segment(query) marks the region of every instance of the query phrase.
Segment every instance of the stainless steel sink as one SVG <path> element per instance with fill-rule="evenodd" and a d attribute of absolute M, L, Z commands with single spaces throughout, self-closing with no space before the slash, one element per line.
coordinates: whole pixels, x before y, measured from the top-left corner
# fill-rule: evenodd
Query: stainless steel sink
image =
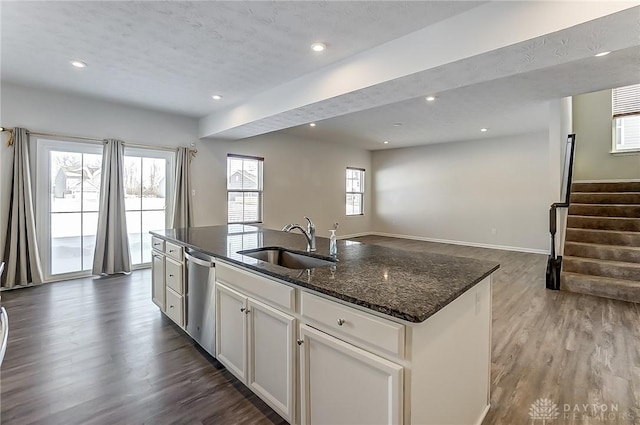
<path fill-rule="evenodd" d="M 238 251 L 238 254 L 247 256 L 276 265 L 291 269 L 307 269 L 337 264 L 333 260 L 319 258 L 291 251 L 284 248 L 274 247 L 242 251 Z"/>

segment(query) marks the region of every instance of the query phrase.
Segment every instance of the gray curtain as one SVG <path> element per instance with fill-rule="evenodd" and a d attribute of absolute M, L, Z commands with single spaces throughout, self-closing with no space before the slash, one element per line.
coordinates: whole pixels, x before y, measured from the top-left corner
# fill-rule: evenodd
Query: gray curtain
<path fill-rule="evenodd" d="M 123 171 L 124 142 L 116 140 L 107 140 L 104 146 L 102 165 L 102 173 L 98 222 L 93 267 L 92 271 L 94 275 L 109 275 L 119 273 L 126 273 L 131 271 L 131 260 L 127 232 L 124 197 L 125 199 Z"/>
<path fill-rule="evenodd" d="M 173 208 L 170 215 L 169 228 L 182 228 L 191 227 L 193 223 L 193 212 L 191 202 L 191 174 L 190 165 L 192 153 L 188 147 L 178 148 L 176 162 L 175 184 L 174 201 Z"/>
<path fill-rule="evenodd" d="M 11 288 L 17 285 L 42 284 L 42 272 L 36 235 L 33 196 L 31 181 L 29 153 L 29 138 L 27 130 L 20 128 L 13 128 L 13 170 L 12 185 L 9 206 L 9 211 L 6 241 L 3 257 L 5 263 L 5 272 L 2 283 L 3 287 Z"/>

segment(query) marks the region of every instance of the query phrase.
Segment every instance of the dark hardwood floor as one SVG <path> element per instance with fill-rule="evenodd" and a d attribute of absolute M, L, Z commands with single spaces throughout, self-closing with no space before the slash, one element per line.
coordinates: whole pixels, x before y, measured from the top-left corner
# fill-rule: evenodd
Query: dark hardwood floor
<path fill-rule="evenodd" d="M 186 335 L 161 314 L 151 301 L 149 269 L 124 276 L 102 279 L 81 279 L 2 293 L 2 303 L 9 313 L 10 335 L 7 353 L 0 371 L 0 423 L 7 424 L 278 424 L 284 421 L 241 384 L 218 363 L 198 350 Z M 498 261 L 502 266 L 494 278 L 493 305 L 492 408 L 483 424 L 542 424 L 542 419 L 532 420 L 528 409 L 537 399 L 547 398 L 558 405 L 560 416 L 546 424 L 640 424 L 640 340 L 640 309 L 639 305 L 568 293 L 544 290 L 545 256 L 540 255 L 368 236 L 357 240 L 405 249 L 442 253 Z M 601 413 L 603 405 L 618 410 L 594 417 L 594 411 Z M 570 406 L 572 412 L 565 414 L 565 405 Z"/>
<path fill-rule="evenodd" d="M 39 287 L 2 292 L 2 303 L 9 313 L 10 335 L 6 356 L 0 371 L 0 422 L 7 425 L 46 424 L 277 424 L 285 422 L 230 374 L 216 361 L 197 349 L 184 333 L 160 313 L 151 300 L 150 269 L 123 276 L 99 279 L 90 278 L 50 284 Z"/>

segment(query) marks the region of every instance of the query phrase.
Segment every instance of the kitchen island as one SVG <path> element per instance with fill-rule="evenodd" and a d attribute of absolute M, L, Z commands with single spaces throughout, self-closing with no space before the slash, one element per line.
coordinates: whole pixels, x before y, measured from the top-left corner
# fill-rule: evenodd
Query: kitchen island
<path fill-rule="evenodd" d="M 291 423 L 480 424 L 488 409 L 491 323 L 491 274 L 498 268 L 497 264 L 472 259 L 400 250 L 346 240 L 338 241 L 337 261 L 309 269 L 289 269 L 242 254 L 269 247 L 279 247 L 305 254 L 306 240 L 300 235 L 240 225 L 154 231 L 154 302 L 182 328 L 188 308 L 183 296 L 195 282 L 167 285 L 166 294 L 158 295 L 169 276 L 166 265 L 170 265 L 172 278 L 185 271 L 179 267 L 184 250 L 194 250 L 215 258 L 215 289 L 212 302 L 215 306 L 216 358 L 244 383 Z M 331 261 L 328 238 L 317 238 L 317 252 L 308 255 Z M 183 304 L 169 306 L 166 300 Z"/>

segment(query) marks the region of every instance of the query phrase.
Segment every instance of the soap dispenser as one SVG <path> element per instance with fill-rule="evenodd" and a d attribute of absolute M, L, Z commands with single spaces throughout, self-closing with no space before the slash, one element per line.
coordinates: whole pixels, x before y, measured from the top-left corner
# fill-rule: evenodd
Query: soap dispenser
<path fill-rule="evenodd" d="M 337 255 L 337 247 L 336 234 L 336 230 L 332 229 L 328 231 L 330 231 L 330 244 L 329 253 L 332 257 Z"/>
<path fill-rule="evenodd" d="M 337 247 L 336 232 L 339 224 L 337 222 L 333 224 L 333 229 L 330 229 L 330 245 L 329 252 L 331 256 L 336 256 L 337 254 Z"/>

